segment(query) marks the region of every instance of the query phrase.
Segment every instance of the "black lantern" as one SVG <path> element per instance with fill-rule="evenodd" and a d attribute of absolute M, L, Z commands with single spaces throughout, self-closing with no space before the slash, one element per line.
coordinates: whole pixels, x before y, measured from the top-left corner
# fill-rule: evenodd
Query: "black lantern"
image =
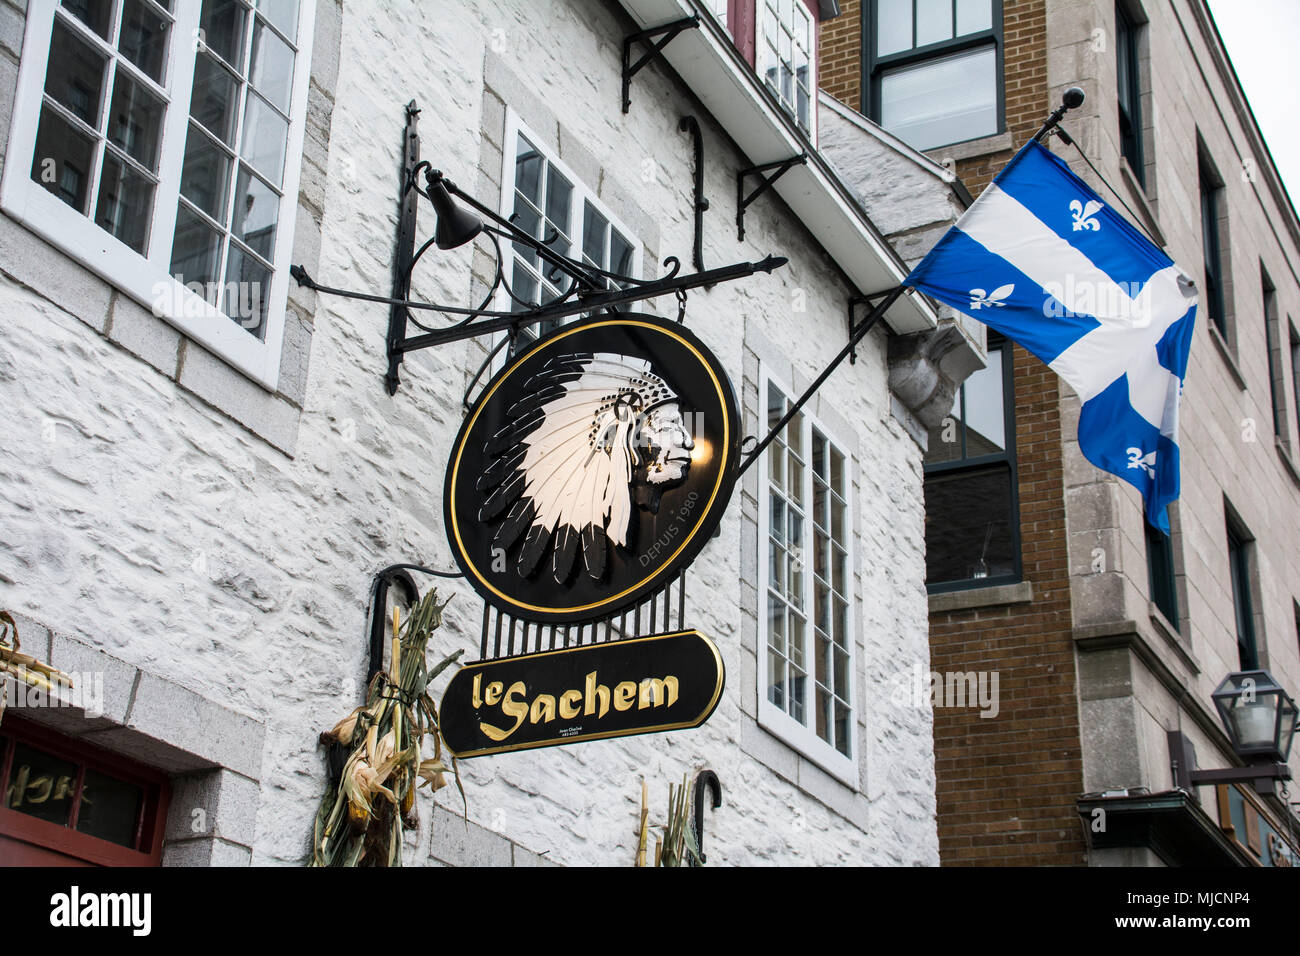
<path fill-rule="evenodd" d="M 1295 702 L 1266 670 L 1253 670 L 1229 674 L 1211 695 L 1236 754 L 1249 761 L 1264 759 L 1283 763 L 1287 761 L 1297 725 L 1297 707 Z"/>

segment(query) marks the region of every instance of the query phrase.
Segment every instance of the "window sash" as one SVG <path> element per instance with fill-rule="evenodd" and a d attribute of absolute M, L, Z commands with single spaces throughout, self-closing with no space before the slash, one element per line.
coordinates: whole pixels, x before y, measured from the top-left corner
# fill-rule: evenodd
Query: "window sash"
<path fill-rule="evenodd" d="M 88 218 L 31 180 L 31 159 L 34 155 L 55 17 L 62 17 L 57 0 L 30 0 L 16 92 L 0 201 L 5 212 L 248 377 L 269 389 L 277 388 L 304 134 L 315 0 L 300 0 L 289 129 L 271 287 L 264 297 L 269 304 L 265 339 L 261 341 L 173 278 L 170 269 L 196 55 L 190 38 L 198 36 L 200 4 L 177 2 L 161 88 L 168 95 L 158 145 L 158 179 L 145 254 L 140 254 L 99 226 L 86 229 Z"/>
<path fill-rule="evenodd" d="M 989 27 L 958 34 L 950 38 L 915 46 L 917 31 L 915 11 L 916 0 L 912 0 L 911 46 L 882 55 L 878 54 L 879 18 L 881 9 L 886 0 L 870 0 L 864 8 L 862 81 L 870 118 L 882 125 L 882 86 L 886 75 L 899 73 L 907 68 L 954 57 L 982 47 L 991 47 L 994 53 L 993 82 L 995 93 L 995 121 L 993 129 L 973 136 L 922 146 L 924 151 L 1003 132 L 1005 128 L 1005 92 L 1003 80 L 1003 13 L 1001 0 L 990 0 L 991 23 Z M 965 0 L 946 0 L 952 4 L 951 15 L 954 34 L 958 29 Z"/>
<path fill-rule="evenodd" d="M 1210 313 L 1209 318 L 1225 337 L 1227 333 L 1226 317 L 1223 297 L 1221 256 L 1219 226 L 1219 208 L 1221 188 L 1202 162 L 1199 171 L 1199 184 L 1202 226 L 1203 259 L 1207 289 L 1207 303 Z"/>
<path fill-rule="evenodd" d="M 784 110 L 808 137 L 816 136 L 814 115 L 817 90 L 816 37 L 818 24 L 802 0 L 757 0 L 757 30 L 756 72 Z"/>
<path fill-rule="evenodd" d="M 1117 90 L 1122 155 L 1128 160 L 1130 167 L 1140 184 L 1146 185 L 1142 143 L 1142 124 L 1140 78 L 1140 65 L 1138 53 L 1138 26 L 1125 10 L 1122 1 L 1116 5 Z"/>
<path fill-rule="evenodd" d="M 609 261 L 615 233 L 632 246 L 630 276 L 641 276 L 643 258 L 641 241 L 563 161 L 555 157 L 512 108 L 507 113 L 501 182 L 500 210 L 508 219 L 515 211 L 517 198 L 523 198 L 539 218 L 543 237 L 547 234 L 546 202 L 551 170 L 555 170 L 569 185 L 568 219 L 569 231 L 563 236 L 564 254 L 584 262 L 592 262 L 584 253 L 588 207 L 603 219 L 603 261 L 596 266 L 611 272 Z M 567 278 L 561 277 L 558 284 L 545 278 L 546 266 L 541 259 L 535 267 L 515 244 L 502 242 L 504 276 L 517 294 L 521 291 L 515 284 L 516 269 L 521 270 L 542 289 L 541 282 L 561 293 L 567 288 Z M 540 207 L 517 191 L 516 173 L 519 141 L 521 135 L 535 149 L 543 164 L 540 171 Z M 578 320 L 581 315 L 566 319 L 535 325 L 521 331 L 516 348 L 561 325 Z M 502 311 L 520 308 L 511 301 L 507 292 L 503 289 L 498 292 L 495 308 Z"/>
<path fill-rule="evenodd" d="M 1176 573 L 1172 543 L 1172 537 L 1151 526 L 1144 518 L 1144 528 L 1147 552 L 1149 597 L 1177 632 L 1181 628 L 1178 607 L 1176 583 Z"/>
<path fill-rule="evenodd" d="M 1240 666 L 1242 670 L 1253 670 L 1259 667 L 1258 648 L 1255 634 L 1248 550 L 1249 542 L 1230 525 L 1227 529 L 1228 559 L 1231 579 Z"/>
<path fill-rule="evenodd" d="M 1003 445 L 1001 450 L 993 453 L 968 456 L 970 450 L 967 433 L 966 386 L 964 381 L 955 398 L 954 409 L 960 407 L 961 415 L 955 421 L 960 452 L 957 457 L 938 461 L 927 461 L 924 465 L 924 474 L 928 484 L 930 477 L 943 478 L 951 476 L 957 479 L 964 475 L 975 477 L 991 475 L 999 469 L 1005 469 L 1009 492 L 1007 505 L 1012 571 L 980 577 L 971 576 L 931 581 L 930 563 L 927 559 L 927 590 L 932 593 L 1018 582 L 1022 576 L 1022 543 L 1020 531 L 1018 472 L 1015 423 L 1014 356 L 1011 342 L 998 334 L 989 332 L 988 355 L 999 354 Z"/>
<path fill-rule="evenodd" d="M 804 408 L 768 447 L 759 491 L 758 704 L 761 725 L 850 786 L 857 786 L 857 726 L 853 551 L 854 541 L 851 508 L 851 457 L 822 424 Z M 760 406 L 766 422 L 769 390 L 781 393 L 782 413 L 789 408 L 794 393 L 764 371 L 760 375 Z M 791 675 L 803 684 L 802 708 L 793 707 L 790 700 Z M 775 702 L 770 695 L 774 682 L 782 689 Z M 833 491 L 836 470 L 842 495 Z M 798 541 L 791 540 L 790 527 L 797 528 Z M 773 665 L 783 668 L 785 675 L 773 674 Z"/>

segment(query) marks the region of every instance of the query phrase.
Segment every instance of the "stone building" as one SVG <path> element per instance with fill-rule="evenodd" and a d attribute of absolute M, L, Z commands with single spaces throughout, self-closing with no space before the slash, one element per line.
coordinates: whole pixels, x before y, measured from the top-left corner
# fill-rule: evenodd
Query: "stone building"
<path fill-rule="evenodd" d="M 680 118 L 697 117 L 703 140 L 703 261 L 707 268 L 779 254 L 790 261 L 775 272 L 690 292 L 686 321 L 728 369 L 749 435 L 758 437 L 847 342 L 850 299 L 893 288 L 906 273 L 908 235 L 952 220 L 963 199 L 951 173 L 889 137 L 870 136 L 872 149 L 908 181 L 908 196 L 864 195 L 817 148 L 820 126 L 847 121 L 816 95 L 817 32 L 838 13 L 835 2 L 657 0 L 342 4 L 338 0 L 0 1 L 0 303 L 0 397 L 8 419 L 0 457 L 0 607 L 14 612 L 25 651 L 77 678 L 76 706 L 10 707 L 0 727 L 6 800 L 0 811 L 0 852 L 39 862 L 79 860 L 187 865 L 302 864 L 328 773 L 316 736 L 362 701 L 374 574 L 392 563 L 452 568 L 442 517 L 443 478 L 466 391 L 496 341 L 481 338 L 407 355 L 396 395 L 385 392 L 387 305 L 314 293 L 290 278 L 296 264 L 322 284 L 387 295 L 392 288 L 407 104 L 415 100 L 427 160 L 491 208 L 540 220 L 600 266 L 649 279 L 674 255 L 688 268 L 694 236 L 693 147 Z M 919 296 L 902 296 L 739 485 L 719 531 L 694 564 L 685 616 L 718 644 L 729 672 L 723 701 L 703 728 L 464 760 L 468 824 L 452 788 L 420 802 L 422 828 L 408 835 L 407 864 L 631 864 L 642 776 L 660 820 L 668 782 L 709 767 L 722 779 L 724 805 L 706 821 L 708 863 L 937 864 L 930 702 L 897 705 L 890 691 L 916 665 L 928 668 L 922 448 L 936 393 L 983 363 L 982 335 L 938 316 Z M 463 306 L 482 298 L 493 275 L 492 246 L 483 240 L 421 259 L 412 297 Z M 481 602 L 463 581 L 419 581 L 454 597 L 431 653 L 478 652 Z M 700 16 L 631 78 L 629 110 L 619 109 L 625 39 L 641 29 Z M 738 173 L 806 153 L 744 211 L 744 240 L 736 238 Z M 813 484 L 845 508 L 842 522 L 808 521 Z M 518 291 L 549 281 L 524 255 L 505 248 Z M 114 794 L 115 815 L 78 816 L 94 787 Z M 824 581 L 802 556 L 822 548 L 843 572 Z M 776 480 L 775 460 L 808 477 L 798 485 Z M 417 222 L 421 240 L 434 226 L 427 206 Z M 671 317 L 672 299 L 640 307 Z M 783 540 L 770 514 L 791 514 Z"/>
<path fill-rule="evenodd" d="M 1200 307 L 1181 409 L 1182 490 L 1168 540 L 1145 524 L 1137 491 L 1086 462 L 1076 443 L 1079 399 L 1025 350 L 990 336 L 988 367 L 968 378 L 944 425 L 931 430 L 926 458 L 927 560 L 933 669 L 937 675 L 998 675 L 1001 703 L 995 719 L 960 700 L 937 700 L 934 720 L 941 860 L 946 864 L 1275 864 L 1295 859 L 1297 822 L 1284 790 L 1260 798 L 1249 785 L 1190 785 L 1185 772 L 1240 766 L 1209 696 L 1228 673 L 1265 668 L 1293 695 L 1300 689 L 1300 473 L 1296 466 L 1300 438 L 1299 223 L 1204 0 L 961 0 L 953 5 L 853 0 L 822 35 L 822 88 L 953 171 L 976 196 L 1039 126 L 1069 86 L 1081 86 L 1088 98 L 1062 125 L 1118 194 L 1117 198 L 1072 148 L 1052 139 L 1051 148 L 1114 207 L 1121 208 L 1199 283 Z"/>

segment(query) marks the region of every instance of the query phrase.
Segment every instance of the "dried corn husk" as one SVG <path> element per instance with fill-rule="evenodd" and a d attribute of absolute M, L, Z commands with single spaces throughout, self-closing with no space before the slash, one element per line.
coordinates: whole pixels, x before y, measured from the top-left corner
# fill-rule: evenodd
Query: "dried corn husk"
<path fill-rule="evenodd" d="M 433 591 L 419 602 L 401 631 L 396 682 L 389 674 L 377 673 L 368 690 L 367 701 L 319 737 L 324 744 L 351 748 L 339 780 L 325 793 L 314 825 L 312 866 L 401 866 L 402 829 L 416 827 L 414 791 L 427 783 L 433 793 L 447 785 L 444 774 L 452 771 L 464 802 L 464 792 L 453 757 L 450 768 L 443 760 L 436 705 L 427 690 L 431 681 L 464 652 L 460 650 L 428 669 L 425 654 L 431 634 L 440 626 L 446 602 L 439 604 Z M 422 747 L 427 737 L 435 753 L 432 758 L 423 758 Z"/>
<path fill-rule="evenodd" d="M 72 689 L 74 685 L 71 677 L 59 670 L 43 663 L 34 657 L 20 652 L 20 644 L 17 625 L 11 611 L 0 611 L 0 675 L 8 674 L 20 681 L 53 694 L 60 688 Z M 7 696 L 0 682 L 0 720 L 3 719 Z"/>
<path fill-rule="evenodd" d="M 669 783 L 669 804 L 666 823 L 660 828 L 663 832 L 656 840 L 652 866 L 659 867 L 696 866 L 702 865 L 691 819 L 691 808 L 688 797 L 688 778 L 685 774 L 680 785 Z M 636 866 L 646 866 L 649 812 L 645 781 L 642 779 L 642 802 L 638 832 L 638 844 Z"/>

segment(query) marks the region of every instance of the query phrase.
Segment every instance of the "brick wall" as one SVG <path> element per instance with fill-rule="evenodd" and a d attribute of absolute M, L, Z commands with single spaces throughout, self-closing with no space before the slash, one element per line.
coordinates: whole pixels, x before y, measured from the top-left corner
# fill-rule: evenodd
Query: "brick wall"
<path fill-rule="evenodd" d="M 841 16 L 822 24 L 820 29 L 818 55 L 819 86 L 852 108 L 861 111 L 862 105 L 860 93 L 861 25 L 862 0 L 841 0 Z"/>
<path fill-rule="evenodd" d="M 1047 77 L 1046 0 L 1006 0 L 1003 5 L 1004 100 L 1005 128 L 1012 136 L 1012 148 L 957 161 L 957 172 L 973 196 L 977 196 L 1024 142 L 1038 130 L 1050 111 Z"/>
<path fill-rule="evenodd" d="M 999 715 L 986 719 L 974 708 L 936 707 L 934 714 L 938 816 L 941 864 L 1082 865 L 1084 846 L 1073 799 L 1082 791 L 1082 765 L 1071 620 L 1063 494 L 1058 383 L 1054 373 L 1022 348 L 1014 347 L 1013 369 L 1016 409 L 1016 442 L 1019 470 L 1020 518 L 1024 579 L 1033 585 L 1033 602 L 932 614 L 931 619 L 931 667 L 935 673 L 995 671 L 999 674 Z"/>

